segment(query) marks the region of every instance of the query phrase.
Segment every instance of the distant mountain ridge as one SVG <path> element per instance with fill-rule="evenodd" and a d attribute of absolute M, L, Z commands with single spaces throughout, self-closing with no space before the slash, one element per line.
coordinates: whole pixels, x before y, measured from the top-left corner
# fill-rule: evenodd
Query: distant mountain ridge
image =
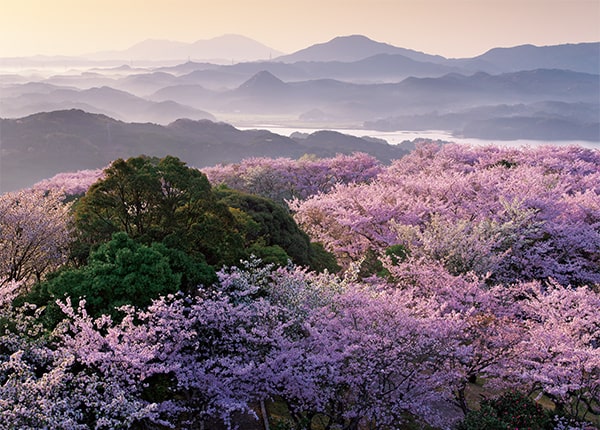
<path fill-rule="evenodd" d="M 539 70 L 491 75 L 483 72 L 467 75 L 452 73 L 433 78 L 408 78 L 396 83 L 360 84 L 329 79 L 313 79 L 287 82 L 266 70 L 260 71 L 232 90 L 212 91 L 207 90 L 199 83 L 194 85 L 186 84 L 165 87 L 149 97 L 154 101 L 171 100 L 213 112 L 222 118 L 235 111 L 275 115 L 279 114 L 300 115 L 310 110 L 318 109 L 329 117 L 344 120 L 370 120 L 380 117 L 404 114 L 416 114 L 431 111 L 448 111 L 480 105 L 531 103 L 546 101 L 577 102 L 595 103 L 600 89 L 600 82 L 597 75 L 561 70 Z"/>
<path fill-rule="evenodd" d="M 505 72 L 513 72 L 522 70 L 545 69 L 564 69 L 593 74 L 600 74 L 600 43 L 581 43 L 577 44 L 566 44 L 551 46 L 522 45 L 509 48 L 494 48 L 473 59 L 481 60 L 494 65 Z"/>
<path fill-rule="evenodd" d="M 598 104 L 600 93 L 600 79 L 598 75 L 558 69 L 539 69 L 497 74 L 481 72 L 466 74 L 454 72 L 428 77 L 409 77 L 396 82 L 359 83 L 328 78 L 283 80 L 278 73 L 294 73 L 292 66 L 281 63 L 247 63 L 248 67 L 227 66 L 221 69 L 201 70 L 178 76 L 165 72 L 132 75 L 109 82 L 101 82 L 101 86 L 82 89 L 57 85 L 51 82 L 64 82 L 53 78 L 41 83 L 6 85 L 3 91 L 3 102 L 0 106 L 0 117 L 16 118 L 43 111 L 77 108 L 130 122 L 151 122 L 166 125 L 180 118 L 220 120 L 230 121 L 241 113 L 247 115 L 276 116 L 285 115 L 289 118 L 312 122 L 370 122 L 400 116 L 422 115 L 432 112 L 442 115 L 478 106 L 511 105 L 551 102 Z M 233 88 L 208 88 L 207 86 L 218 87 L 218 79 L 226 79 Z M 377 60 L 396 62 L 397 57 L 385 55 Z M 144 95 L 135 95 L 126 91 L 128 89 Z M 93 74 L 91 83 L 98 78 Z M 245 74 L 258 70 L 249 76 Z"/>
<path fill-rule="evenodd" d="M 91 65 L 95 60 L 99 64 L 140 62 L 159 67 L 161 61 L 168 63 L 163 66 L 192 62 L 210 61 L 214 64 L 231 64 L 264 60 L 290 64 L 302 62 L 355 62 L 383 54 L 394 56 L 401 56 L 419 62 L 445 66 L 472 72 L 483 71 L 490 73 L 498 73 L 541 68 L 557 68 L 596 74 L 600 74 L 600 42 L 571 43 L 549 46 L 522 45 L 511 47 L 493 48 L 478 56 L 470 58 L 447 58 L 376 41 L 359 34 L 336 37 L 326 42 L 314 44 L 290 54 L 284 54 L 257 41 L 241 35 L 228 34 L 205 40 L 200 40 L 190 43 L 156 39 L 149 39 L 138 43 L 125 50 L 98 52 L 80 56 L 41 56 L 6 58 L 0 58 L 0 66 L 8 66 L 37 67 L 45 64 L 66 66 L 80 64 Z"/>
<path fill-rule="evenodd" d="M 378 54 L 401 55 L 416 61 L 443 62 L 444 57 L 427 54 L 409 49 L 401 48 L 385 43 L 375 41 L 363 35 L 350 35 L 337 37 L 327 42 L 313 45 L 291 54 L 282 56 L 275 58 L 275 61 L 290 63 L 301 61 L 334 61 L 349 62 L 358 61 Z"/>
<path fill-rule="evenodd" d="M 243 125 L 266 124 L 328 129 L 372 127 L 388 130 L 445 130 L 456 135 L 498 139 L 586 140 L 600 143 L 600 42 L 541 46 L 525 45 L 508 48 L 494 48 L 474 58 L 449 59 L 376 41 L 361 35 L 340 36 L 287 55 L 276 56 L 276 51 L 241 36 L 229 35 L 219 38 L 187 44 L 167 41 L 145 41 L 115 55 L 128 59 L 101 62 L 84 59 L 78 67 L 73 58 L 57 57 L 45 71 L 36 69 L 41 58 L 0 60 L 0 117 L 18 119 L 32 128 L 39 128 L 41 118 L 58 118 L 50 114 L 25 121 L 23 117 L 40 112 L 77 109 L 128 122 L 149 123 L 123 126 L 113 120 L 107 122 L 99 135 L 115 137 L 124 129 L 125 146 L 88 139 L 70 131 L 71 121 L 89 124 L 93 128 L 98 121 L 82 120 L 74 114 L 65 114 L 61 127 L 32 139 L 35 132 L 21 125 L 12 130 L 19 130 L 22 147 L 30 147 L 33 154 L 26 155 L 18 145 L 19 135 L 12 135 L 15 153 L 21 161 L 45 152 L 44 143 L 52 146 L 59 155 L 68 146 L 66 161 L 81 153 L 81 161 L 89 159 L 84 153 L 136 154 L 130 147 L 162 152 L 161 145 L 180 151 L 185 159 L 197 137 L 181 130 L 202 125 L 201 118 Z M 216 154 L 229 154 L 253 156 L 250 147 L 258 154 L 276 154 L 275 147 L 286 154 L 295 154 L 300 144 L 283 138 L 230 131 L 228 135 L 241 139 L 217 147 L 203 146 L 208 159 L 217 160 Z M 192 50 L 203 50 L 203 56 L 229 57 L 219 64 L 193 57 Z M 209 128 L 223 139 L 223 128 L 213 126 L 197 129 L 198 136 L 205 136 Z M 35 68 L 20 75 L 12 71 L 15 64 Z M 3 129 L 2 162 L 10 159 Z M 258 135 L 267 140 L 256 146 L 243 144 L 243 138 L 255 143 Z M 161 53 L 183 58 L 176 61 L 159 60 Z M 251 57 L 254 51 L 260 60 L 239 61 L 237 56 Z M 130 60 L 149 56 L 154 58 L 131 64 Z M 38 165 L 39 174 L 45 170 L 43 163 Z M 29 167 L 23 163 L 19 169 L 26 172 Z M 51 160 L 55 152 L 48 152 L 46 158 Z"/>
<path fill-rule="evenodd" d="M 498 73 L 545 68 L 552 69 L 563 69 L 595 74 L 600 74 L 600 42 L 594 42 L 545 46 L 523 45 L 505 48 L 493 48 L 478 56 L 471 58 L 450 59 L 439 55 L 433 55 L 380 42 L 375 41 L 363 35 L 340 36 L 326 42 L 313 45 L 290 54 L 278 57 L 274 60 L 287 63 L 306 62 L 326 62 L 330 61 L 349 62 L 356 62 L 379 54 L 398 55 L 423 63 L 430 63 L 472 71 L 484 71 L 490 73 Z"/>
<path fill-rule="evenodd" d="M 259 42 L 241 35 L 228 34 L 206 40 L 199 40 L 189 43 L 165 40 L 149 39 L 138 43 L 123 51 L 108 51 L 88 54 L 86 57 L 97 60 L 122 60 L 127 61 L 138 60 L 196 60 L 210 60 L 230 63 L 231 62 L 252 61 L 277 57 L 282 53 Z"/>
<path fill-rule="evenodd" d="M 38 92 L 30 92 L 31 84 L 24 84 L 8 88 L 0 106 L 0 117 L 19 117 L 33 114 L 37 112 L 70 109 L 82 109 L 92 113 L 105 114 L 121 120 L 136 122 L 153 122 L 165 124 L 180 118 L 204 119 L 217 120 L 214 116 L 206 111 L 170 100 L 151 101 L 108 86 L 97 87 L 81 90 L 74 88 L 62 87 L 49 84 L 37 84 Z"/>
<path fill-rule="evenodd" d="M 202 120 L 180 119 L 166 126 L 147 123 L 128 123 L 115 120 L 105 115 L 91 114 L 77 109 L 41 113 L 18 119 L 0 119 L 0 126 L 2 130 L 2 156 L 0 160 L 0 192 L 23 188 L 61 172 L 101 168 L 118 158 L 126 158 L 142 154 L 161 157 L 171 155 L 179 157 L 191 166 L 202 167 L 223 163 L 238 162 L 247 157 L 283 157 L 298 158 L 306 154 L 314 154 L 321 157 L 334 156 L 339 153 L 366 152 L 385 162 L 398 158 L 407 153 L 406 149 L 380 142 L 343 135 L 338 133 L 293 139 L 263 130 L 240 130 L 228 124 Z"/>

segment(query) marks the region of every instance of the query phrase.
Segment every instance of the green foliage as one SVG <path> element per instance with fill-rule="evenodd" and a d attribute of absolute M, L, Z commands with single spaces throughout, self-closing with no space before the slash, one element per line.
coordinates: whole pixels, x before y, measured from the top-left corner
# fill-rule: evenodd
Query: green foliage
<path fill-rule="evenodd" d="M 307 235 L 301 231 L 293 219 L 283 206 L 277 204 L 273 201 L 266 198 L 224 188 L 220 188 L 216 191 L 219 201 L 230 207 L 240 210 L 249 216 L 253 223 L 246 225 L 247 229 L 244 233 L 246 244 L 250 244 L 262 240 L 265 246 L 279 245 L 292 259 L 296 263 L 302 265 L 308 265 L 308 253 L 310 241 Z"/>
<path fill-rule="evenodd" d="M 542 430 L 551 428 L 551 421 L 549 413 L 544 410 L 542 406 L 536 403 L 528 397 L 518 392 L 508 392 L 497 398 L 483 401 L 480 410 L 474 411 L 470 411 L 462 422 L 457 426 L 457 430 L 473 430 L 496 429 L 500 430 L 507 429 Z"/>
<path fill-rule="evenodd" d="M 102 245 L 90 256 L 88 265 L 78 268 L 65 269 L 56 273 L 45 282 L 35 285 L 30 293 L 17 299 L 15 304 L 29 302 L 42 306 L 46 305 L 45 324 L 53 326 L 64 317 L 55 301 L 69 296 L 76 302 L 83 297 L 86 301 L 86 311 L 93 316 L 104 314 L 117 316 L 116 308 L 123 305 L 133 305 L 137 307 L 144 307 L 150 304 L 153 299 L 165 294 L 176 293 L 180 288 L 183 277 L 188 283 L 208 279 L 215 274 L 200 265 L 195 265 L 180 252 L 171 250 L 162 245 L 147 246 L 134 241 L 124 233 L 115 233 L 111 242 Z"/>
<path fill-rule="evenodd" d="M 45 307 L 44 317 L 46 326 L 54 327 L 64 316 L 55 300 L 69 297 L 75 302 L 85 298 L 87 312 L 93 316 L 107 314 L 118 317 L 117 308 L 123 305 L 146 306 L 159 296 L 180 291 L 193 295 L 199 285 L 209 286 L 216 282 L 215 267 L 235 265 L 253 254 L 265 262 L 284 266 L 290 260 L 297 264 L 321 270 L 337 271 L 338 267 L 333 256 L 320 245 L 312 244 L 285 208 L 268 199 L 223 188 L 213 191 L 205 175 L 174 157 L 160 159 L 141 156 L 127 160 L 117 159 L 105 172 L 104 178 L 95 183 L 75 205 L 75 223 L 79 238 L 70 250 L 74 264 L 51 275 L 45 282 L 36 284 L 28 293 L 18 298 L 14 304 L 32 303 Z"/>
<path fill-rule="evenodd" d="M 335 257 L 333 254 L 325 250 L 324 246 L 320 243 L 312 242 L 310 244 L 310 267 L 314 270 L 318 272 L 323 272 L 326 270 L 331 273 L 336 273 L 340 271 L 341 267 L 339 266 Z"/>
<path fill-rule="evenodd" d="M 492 166 L 493 167 L 500 166 L 509 169 L 515 167 L 517 167 L 519 164 L 516 162 L 505 159 L 501 159 Z"/>
<path fill-rule="evenodd" d="M 372 249 L 368 249 L 365 253 L 365 255 L 362 260 L 359 269 L 359 276 L 365 278 L 374 275 L 379 275 L 383 277 L 390 275 L 385 269 L 380 259 L 378 254 Z"/>
<path fill-rule="evenodd" d="M 460 422 L 456 428 L 458 430 L 511 430 L 509 424 L 502 420 L 494 409 L 489 405 L 486 404 L 482 405 L 480 410 L 474 411 L 470 411 L 466 416 L 462 422 Z"/>
<path fill-rule="evenodd" d="M 239 231 L 239 226 L 227 208 L 215 202 L 215 206 L 209 211 L 202 213 L 194 223 L 189 227 L 187 231 L 179 235 L 182 238 L 178 242 L 181 249 L 190 255 L 196 258 L 200 258 L 204 257 L 209 264 L 216 267 L 234 265 L 239 263 L 239 260 L 245 256 L 243 239 Z"/>
<path fill-rule="evenodd" d="M 94 184 L 75 206 L 75 223 L 80 236 L 71 249 L 72 260 L 80 265 L 85 265 L 89 254 L 111 238 L 115 232 L 123 232 L 138 242 L 148 245 L 159 242 L 171 249 L 181 250 L 196 262 L 218 267 L 233 265 L 253 254 L 268 262 L 284 265 L 290 260 L 296 264 L 322 270 L 338 270 L 333 256 L 317 245 L 311 245 L 309 238 L 298 226 L 286 208 L 268 199 L 225 188 L 212 189 L 205 175 L 174 157 L 168 156 L 162 159 L 142 157 L 116 160 L 105 172 L 104 178 Z M 184 290 L 193 287 L 197 279 L 182 279 Z"/>
<path fill-rule="evenodd" d="M 141 395 L 144 400 L 157 403 L 169 400 L 173 395 L 174 390 L 176 386 L 176 377 L 171 373 L 157 373 L 150 376 L 144 380 L 145 387 Z"/>
<path fill-rule="evenodd" d="M 73 249 L 74 256 L 83 262 L 86 252 L 108 241 L 115 232 L 124 232 L 136 241 L 147 244 L 164 241 L 169 247 L 180 249 L 198 261 L 205 261 L 212 265 L 235 264 L 241 256 L 242 239 L 238 232 L 238 224 L 226 206 L 218 202 L 205 175 L 196 169 L 190 168 L 178 159 L 171 156 L 160 159 L 142 156 L 126 160 L 118 159 L 105 171 L 105 177 L 93 185 L 77 204 L 75 210 L 75 223 L 80 233 L 78 242 Z"/>
<path fill-rule="evenodd" d="M 258 242 L 253 244 L 248 248 L 248 252 L 258 258 L 264 264 L 274 264 L 278 266 L 284 266 L 289 262 L 290 258 L 283 248 L 278 245 L 267 246 L 259 244 Z"/>
<path fill-rule="evenodd" d="M 410 250 L 405 246 L 401 244 L 397 244 L 389 247 L 385 250 L 385 255 L 391 259 L 392 264 L 396 265 L 401 262 L 405 261 L 410 255 Z"/>
<path fill-rule="evenodd" d="M 162 255 L 167 258 L 169 266 L 172 272 L 181 276 L 180 288 L 182 292 L 192 295 L 199 286 L 203 286 L 208 287 L 217 281 L 217 277 L 214 268 L 208 264 L 201 258 L 194 259 L 184 252 L 178 249 L 166 246 L 165 243 L 154 243 L 151 248 L 156 250 Z"/>
<path fill-rule="evenodd" d="M 536 403 L 531 399 L 518 392 L 509 392 L 496 399 L 491 401 L 491 406 L 495 408 L 499 416 L 512 426 L 522 429 L 529 429 L 533 430 L 542 429 L 549 425 L 550 421 L 549 415 L 540 404 Z"/>
<path fill-rule="evenodd" d="M 389 272 L 385 267 L 378 253 L 372 249 L 366 250 L 366 252 L 360 266 L 359 275 L 362 277 L 368 277 L 374 275 L 384 278 L 391 276 Z M 403 245 L 397 244 L 398 245 L 393 245 L 385 249 L 385 256 L 389 258 L 394 266 L 395 265 L 406 260 L 406 259 L 410 254 L 410 250 Z"/>
<path fill-rule="evenodd" d="M 215 192 L 221 202 L 228 206 L 242 227 L 242 233 L 247 250 L 264 261 L 282 265 L 286 265 L 289 258 L 296 265 L 304 266 L 321 271 L 325 269 L 336 271 L 338 267 L 333 256 L 325 251 L 321 245 L 312 244 L 307 234 L 300 229 L 286 208 L 267 198 L 246 193 L 220 186 Z"/>
<path fill-rule="evenodd" d="M 274 430 L 306 430 L 311 428 L 311 420 L 306 417 L 301 417 L 297 422 L 292 421 L 294 420 L 288 419 L 274 419 L 271 428 Z"/>

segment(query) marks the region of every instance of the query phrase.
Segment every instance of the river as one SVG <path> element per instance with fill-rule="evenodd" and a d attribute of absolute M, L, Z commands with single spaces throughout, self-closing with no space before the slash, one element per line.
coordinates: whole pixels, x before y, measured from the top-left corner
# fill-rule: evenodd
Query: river
<path fill-rule="evenodd" d="M 404 141 L 422 138 L 446 141 L 476 146 L 493 145 L 517 147 L 546 145 L 546 144 L 566 146 L 567 145 L 574 145 L 594 149 L 600 149 L 600 142 L 572 140 L 564 141 L 553 141 L 531 140 L 519 139 L 521 140 L 495 140 L 471 138 L 455 137 L 448 132 L 432 130 L 428 131 L 384 131 L 348 128 L 349 129 L 327 129 L 329 130 L 359 137 L 367 136 L 386 140 L 389 144 L 398 144 Z M 324 129 L 320 128 L 309 128 L 289 127 L 267 124 L 263 125 L 236 127 L 241 130 L 258 129 L 264 129 L 280 135 L 289 136 L 295 132 L 305 133 L 309 134 Z"/>

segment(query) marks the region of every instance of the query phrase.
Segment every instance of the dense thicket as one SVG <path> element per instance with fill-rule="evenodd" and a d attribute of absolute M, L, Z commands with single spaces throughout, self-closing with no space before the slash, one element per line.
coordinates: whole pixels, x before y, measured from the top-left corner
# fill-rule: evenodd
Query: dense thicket
<path fill-rule="evenodd" d="M 281 207 L 266 199 L 222 189 L 217 193 L 213 190 L 205 175 L 196 169 L 190 168 L 175 157 L 156 158 L 139 157 L 126 160 L 118 160 L 105 170 L 103 177 L 91 186 L 75 207 L 75 223 L 80 235 L 76 248 L 84 260 L 89 250 L 109 240 L 114 233 L 121 231 L 140 242 L 147 244 L 158 242 L 182 251 L 215 267 L 236 264 L 240 259 L 249 257 L 251 253 L 272 258 L 279 263 L 286 264 L 288 258 L 300 265 L 311 266 L 311 249 L 309 237 L 300 230 L 289 214 Z"/>
<path fill-rule="evenodd" d="M 583 429 L 582 420 L 600 421 L 600 153 L 575 147 L 522 149 L 421 146 L 412 154 L 385 168 L 360 155 L 327 160 L 273 161 L 257 159 L 235 166 L 241 178 L 253 177 L 254 183 L 270 183 L 261 193 L 290 191 L 280 204 L 248 193 L 247 183 L 236 192 L 230 167 L 214 167 L 211 178 L 222 170 L 228 186 L 212 189 L 204 177 L 172 158 L 119 160 L 76 204 L 77 226 L 88 233 L 91 255 L 77 266 L 66 264 L 66 252 L 38 275 L 18 279 L 3 267 L 0 276 L 0 416 L 8 428 L 112 429 L 117 428 L 205 428 L 214 422 L 230 425 L 236 412 L 253 414 L 253 404 L 275 399 L 287 409 L 277 427 L 297 429 L 402 429 L 408 420 L 443 428 L 504 428 L 527 425 L 551 429 Z M 322 273 L 294 264 L 268 265 L 243 253 L 249 251 L 282 264 L 284 255 L 299 263 L 315 264 L 315 249 L 289 217 L 288 208 L 311 237 L 336 254 L 345 268 L 340 274 Z M 333 176 L 322 176 L 317 187 L 307 187 L 308 177 L 297 173 L 312 165 L 334 165 L 341 169 Z M 506 394 L 480 405 L 470 396 L 476 383 L 476 392 Z M 245 257 L 214 272 L 203 271 L 211 261 L 227 261 L 237 255 Z M 37 196 L 61 210 L 68 228 L 68 206 L 42 193 Z M 31 295 L 18 298 L 19 307 L 10 306 L 14 296 L 24 289 Z M 542 400 L 554 410 L 543 413 L 536 403 Z M 175 184 L 195 184 L 188 192 Z M 219 243 L 219 233 L 235 225 Z"/>
<path fill-rule="evenodd" d="M 116 315 L 116 309 L 122 305 L 147 306 L 155 297 L 180 291 L 192 295 L 199 284 L 208 287 L 216 280 L 215 271 L 223 265 L 232 265 L 253 255 L 267 262 L 285 265 L 290 261 L 302 266 L 334 270 L 338 268 L 333 258 L 300 230 L 286 209 L 268 199 L 221 187 L 218 191 L 213 190 L 205 175 L 174 157 L 160 159 L 142 156 L 125 160 L 120 159 L 111 164 L 74 205 L 74 240 L 71 246 L 71 258 L 76 267 L 64 267 L 42 283 L 42 259 L 36 258 L 37 282 L 17 303 L 29 302 L 46 307 L 44 321 L 52 327 L 64 316 L 54 301 L 67 297 L 87 299 L 87 312 L 94 317 L 103 314 Z M 55 192 L 44 196 L 42 210 L 53 210 L 59 214 L 40 223 L 38 229 L 54 221 L 59 232 L 66 228 L 70 204 L 62 204 L 65 195 Z M 8 273 L 5 282 L 13 282 L 34 274 L 24 272 L 27 258 L 18 256 L 24 262 Z M 45 259 L 54 258 L 54 270 L 66 261 L 48 252 Z M 35 231 L 35 240 L 57 242 Z M 63 252 L 71 238 L 63 232 Z M 39 198 L 44 191 L 30 194 Z M 89 176 L 98 177 L 98 172 L 92 171 Z M 5 201 L 9 202 L 15 197 L 8 196 Z M 20 209 L 24 201 L 16 204 Z"/>

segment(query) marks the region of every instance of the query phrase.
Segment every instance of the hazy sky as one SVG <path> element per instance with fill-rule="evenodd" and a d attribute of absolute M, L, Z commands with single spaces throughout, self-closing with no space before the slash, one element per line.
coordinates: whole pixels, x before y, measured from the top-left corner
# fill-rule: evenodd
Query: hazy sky
<path fill-rule="evenodd" d="M 340 35 L 362 34 L 378 41 L 448 57 L 468 57 L 478 55 L 496 46 L 513 46 L 526 43 L 546 45 L 600 40 L 600 0 L 0 0 L 0 57 L 40 54 L 51 55 L 73 55 L 112 49 L 121 50 L 149 38 L 191 42 L 231 33 L 248 36 L 277 50 L 289 53 Z"/>

